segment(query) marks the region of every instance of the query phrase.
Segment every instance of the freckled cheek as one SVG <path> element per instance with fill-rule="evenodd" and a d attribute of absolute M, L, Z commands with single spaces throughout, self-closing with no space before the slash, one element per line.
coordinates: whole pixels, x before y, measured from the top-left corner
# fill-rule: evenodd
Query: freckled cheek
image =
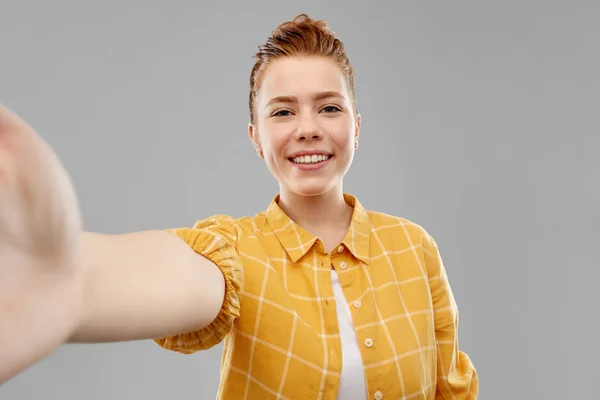
<path fill-rule="evenodd" d="M 272 137 L 268 142 L 265 147 L 266 151 L 271 159 L 276 163 L 281 163 L 286 160 L 287 142 L 284 138 Z"/>
<path fill-rule="evenodd" d="M 341 148 L 345 148 L 350 145 L 353 146 L 354 140 L 354 136 L 355 132 L 350 121 L 340 119 L 338 120 L 332 120 L 328 127 L 326 128 L 329 133 L 332 140 L 337 146 Z"/>
<path fill-rule="evenodd" d="M 341 150 L 347 151 L 351 149 L 354 145 L 354 137 L 353 133 L 349 135 L 348 131 L 343 131 L 335 134 L 332 138 L 334 142 L 336 147 Z"/>

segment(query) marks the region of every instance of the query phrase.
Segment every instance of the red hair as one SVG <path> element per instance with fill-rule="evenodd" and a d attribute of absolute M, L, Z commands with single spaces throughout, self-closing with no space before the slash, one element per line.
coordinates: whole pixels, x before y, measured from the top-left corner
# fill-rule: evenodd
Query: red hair
<path fill-rule="evenodd" d="M 271 35 L 264 44 L 260 46 L 254 57 L 257 60 L 252 69 L 250 79 L 249 107 L 251 123 L 255 123 L 255 116 L 254 104 L 260 85 L 260 79 L 263 72 L 271 62 L 281 57 L 300 56 L 318 56 L 330 58 L 337 64 L 344 73 L 355 111 L 357 112 L 355 100 L 354 72 L 351 66 L 343 44 L 330 29 L 325 21 L 312 19 L 305 14 L 300 14 L 291 21 L 283 23 L 274 29 Z"/>

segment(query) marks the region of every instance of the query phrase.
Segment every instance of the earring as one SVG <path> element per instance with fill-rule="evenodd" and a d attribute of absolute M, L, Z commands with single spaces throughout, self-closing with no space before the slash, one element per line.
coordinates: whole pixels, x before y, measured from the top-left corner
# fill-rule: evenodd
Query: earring
<path fill-rule="evenodd" d="M 263 154 L 262 150 L 258 150 L 257 153 L 260 158 L 263 158 Z"/>
<path fill-rule="evenodd" d="M 359 146 L 358 141 L 357 139 L 355 142 L 354 148 L 355 146 L 355 149 L 358 149 L 358 144 Z"/>

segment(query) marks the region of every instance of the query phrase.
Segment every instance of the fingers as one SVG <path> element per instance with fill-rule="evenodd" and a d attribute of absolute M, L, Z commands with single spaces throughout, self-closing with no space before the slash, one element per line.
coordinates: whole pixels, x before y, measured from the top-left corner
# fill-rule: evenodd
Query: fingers
<path fill-rule="evenodd" d="M 72 229 L 80 224 L 76 195 L 69 177 L 60 160 L 49 145 L 28 125 L 12 111 L 0 104 L 0 192 L 4 194 L 4 199 L 0 199 L 6 209 L 19 214 L 21 218 L 28 221 L 27 226 L 39 224 L 39 220 L 43 222 L 44 229 L 32 229 L 30 236 L 35 237 L 47 235 L 47 231 L 54 232 L 58 235 L 63 234 L 65 229 Z M 10 207 L 5 203 L 11 199 L 16 198 L 20 199 Z M 41 242 L 46 243 L 51 247 L 52 242 L 46 239 Z"/>
<path fill-rule="evenodd" d="M 0 182 L 6 190 L 6 185 L 10 183 L 14 184 L 17 172 L 17 161 L 23 158 L 23 141 L 27 142 L 28 132 L 31 132 L 31 128 L 19 117 L 5 106 L 0 103 Z"/>
<path fill-rule="evenodd" d="M 0 104 L 0 137 L 4 135 L 15 134 L 19 132 L 27 132 L 31 133 L 32 131 L 30 127 L 15 113 L 2 104 Z"/>
<path fill-rule="evenodd" d="M 39 175 L 48 174 L 47 168 L 53 168 L 55 164 L 59 163 L 54 153 L 47 143 L 22 119 L 14 112 L 0 103 L 0 169 L 5 169 L 18 166 L 18 169 L 29 168 L 39 168 Z"/>
<path fill-rule="evenodd" d="M 30 126 L 15 113 L 0 103 L 0 176 L 4 179 L 14 173 L 15 163 L 20 159 L 29 156 L 31 152 L 37 152 L 41 141 Z"/>
<path fill-rule="evenodd" d="M 13 158 L 15 143 L 9 136 L 14 136 L 14 132 L 19 125 L 17 116 L 1 104 L 0 105 L 0 191 L 6 190 L 5 187 L 14 177 L 14 165 Z"/>

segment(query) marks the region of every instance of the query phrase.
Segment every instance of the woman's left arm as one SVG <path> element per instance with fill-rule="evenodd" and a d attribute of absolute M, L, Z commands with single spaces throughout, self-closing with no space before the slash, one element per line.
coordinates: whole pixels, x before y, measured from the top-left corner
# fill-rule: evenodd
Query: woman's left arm
<path fill-rule="evenodd" d="M 477 399 L 479 389 L 477 372 L 468 355 L 460 350 L 458 346 L 458 310 L 436 242 L 429 234 L 425 233 L 422 240 L 422 246 L 429 279 L 434 311 L 437 357 L 437 376 L 436 399 L 443 400 L 457 399 L 455 400 Z"/>

